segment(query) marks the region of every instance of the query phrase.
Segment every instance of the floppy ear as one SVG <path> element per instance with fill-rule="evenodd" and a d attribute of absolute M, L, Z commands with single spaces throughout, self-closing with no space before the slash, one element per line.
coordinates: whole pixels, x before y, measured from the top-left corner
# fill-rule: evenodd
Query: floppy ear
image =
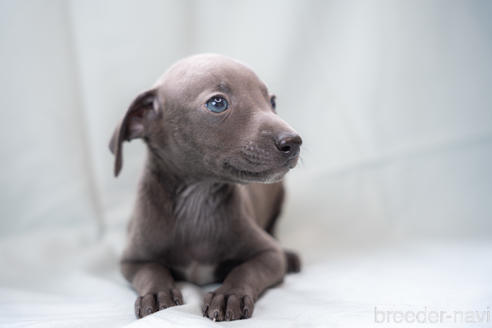
<path fill-rule="evenodd" d="M 122 167 L 122 145 L 123 141 L 129 141 L 136 138 L 144 138 L 147 136 L 150 124 L 153 119 L 156 118 L 160 107 L 157 97 L 157 93 L 155 89 L 151 89 L 142 93 L 136 97 L 130 105 L 124 117 L 121 122 L 115 130 L 109 144 L 110 151 L 115 155 L 114 170 L 115 177 L 118 175 Z"/>

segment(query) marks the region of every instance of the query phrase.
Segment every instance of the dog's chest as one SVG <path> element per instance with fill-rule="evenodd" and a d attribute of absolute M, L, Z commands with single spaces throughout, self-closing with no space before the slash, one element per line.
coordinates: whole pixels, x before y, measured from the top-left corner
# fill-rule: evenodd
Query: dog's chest
<path fill-rule="evenodd" d="M 216 270 L 226 257 L 233 256 L 234 250 L 231 243 L 231 222 L 228 210 L 230 206 L 229 200 L 230 192 L 227 186 L 215 184 L 194 184 L 182 190 L 175 199 L 175 211 L 176 223 L 174 231 L 174 238 L 168 253 L 173 254 L 172 269 L 177 272 L 180 277 L 186 280 L 200 285 L 215 282 L 217 278 Z"/>
<path fill-rule="evenodd" d="M 227 231 L 229 223 L 227 207 L 227 199 L 229 190 L 224 185 L 216 184 L 207 184 L 203 183 L 189 186 L 182 191 L 176 199 L 175 207 L 176 223 L 175 238 L 181 243 L 188 246 L 188 250 L 197 249 L 200 253 L 213 252 L 216 245 Z M 205 254 L 200 255 L 205 257 Z"/>
<path fill-rule="evenodd" d="M 200 285 L 211 283 L 216 281 L 215 271 L 216 269 L 216 265 L 204 264 L 199 263 L 201 262 L 195 261 L 191 261 L 187 266 L 175 268 L 186 280 L 194 283 Z"/>

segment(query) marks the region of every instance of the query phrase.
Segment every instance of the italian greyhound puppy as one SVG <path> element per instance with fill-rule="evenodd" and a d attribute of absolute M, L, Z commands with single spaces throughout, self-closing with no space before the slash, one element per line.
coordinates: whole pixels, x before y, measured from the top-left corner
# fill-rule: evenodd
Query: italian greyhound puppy
<path fill-rule="evenodd" d="M 300 271 L 300 259 L 295 253 L 283 250 L 272 235 L 275 222 L 280 212 L 284 196 L 284 190 L 281 180 L 297 163 L 302 141 L 300 136 L 276 114 L 275 96 L 271 95 L 264 84 L 251 69 L 237 61 L 221 55 L 205 54 L 186 58 L 173 65 L 151 89 L 140 94 L 132 103 L 111 138 L 110 149 L 115 156 L 114 175 L 118 175 L 122 167 L 122 142 L 141 137 L 148 149 L 145 168 L 139 184 L 137 199 L 128 229 L 128 242 L 121 261 L 121 270 L 138 294 L 135 306 L 135 314 L 139 318 L 168 307 L 183 304 L 182 294 L 175 284 L 176 280 L 186 280 L 200 285 L 222 281 L 221 287 L 205 295 L 202 308 L 203 315 L 215 321 L 244 319 L 252 316 L 255 301 L 267 288 L 280 282 L 286 273 Z"/>

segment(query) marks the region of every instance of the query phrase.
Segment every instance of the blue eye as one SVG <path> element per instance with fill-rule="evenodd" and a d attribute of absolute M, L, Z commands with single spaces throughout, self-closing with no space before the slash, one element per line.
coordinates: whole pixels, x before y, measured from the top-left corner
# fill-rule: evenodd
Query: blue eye
<path fill-rule="evenodd" d="M 227 100 L 220 96 L 215 96 L 213 97 L 207 101 L 206 105 L 207 109 L 208 109 L 213 112 L 218 113 L 225 111 L 228 107 L 228 103 Z"/>

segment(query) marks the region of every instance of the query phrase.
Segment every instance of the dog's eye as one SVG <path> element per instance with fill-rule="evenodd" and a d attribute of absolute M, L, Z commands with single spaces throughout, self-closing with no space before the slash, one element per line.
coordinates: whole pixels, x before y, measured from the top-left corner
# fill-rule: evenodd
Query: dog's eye
<path fill-rule="evenodd" d="M 224 112 L 228 107 L 228 103 L 226 99 L 220 96 L 215 96 L 213 97 L 207 101 L 206 106 L 210 111 L 217 113 Z"/>
<path fill-rule="evenodd" d="M 271 96 L 270 101 L 271 105 L 274 111 L 276 108 L 276 96 Z"/>

